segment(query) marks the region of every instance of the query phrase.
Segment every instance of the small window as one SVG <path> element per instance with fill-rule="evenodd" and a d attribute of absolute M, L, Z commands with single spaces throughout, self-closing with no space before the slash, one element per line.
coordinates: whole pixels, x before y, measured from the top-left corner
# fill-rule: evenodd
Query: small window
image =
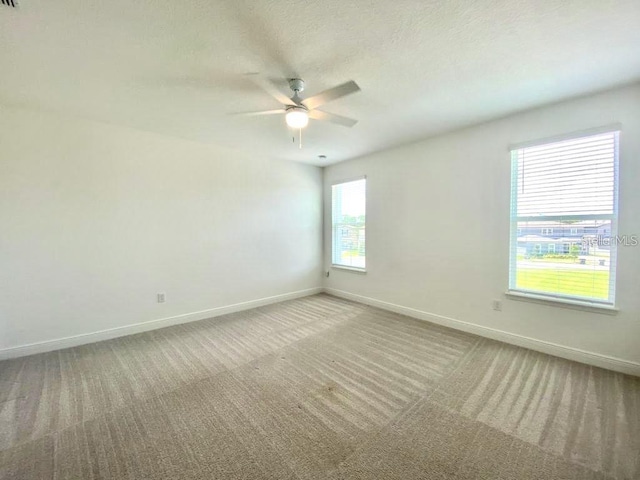
<path fill-rule="evenodd" d="M 581 301 L 613 305 L 615 297 L 616 261 L 616 241 L 600 242 L 601 237 L 616 239 L 618 215 L 617 209 L 618 187 L 618 154 L 619 132 L 612 131 L 515 149 L 511 150 L 512 164 L 511 224 L 509 290 L 517 293 L 551 297 L 556 300 Z M 524 229 L 535 231 L 536 225 L 543 239 L 534 235 L 522 237 L 516 233 Z M 546 253 L 561 253 L 561 255 L 541 255 L 541 244 L 546 246 Z M 546 241 L 552 235 L 555 240 L 553 244 Z M 577 239 L 580 230 L 581 240 Z"/>
<path fill-rule="evenodd" d="M 365 257 L 366 191 L 366 178 L 353 181 L 332 185 L 332 262 L 333 266 L 346 267 L 364 271 L 366 266 Z"/>

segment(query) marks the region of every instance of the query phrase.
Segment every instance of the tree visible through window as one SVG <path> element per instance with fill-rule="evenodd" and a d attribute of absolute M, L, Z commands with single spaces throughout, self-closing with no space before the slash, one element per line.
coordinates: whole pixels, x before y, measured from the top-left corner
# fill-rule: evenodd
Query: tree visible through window
<path fill-rule="evenodd" d="M 364 270 L 366 265 L 365 258 L 365 234 L 366 212 L 366 178 L 353 181 L 332 185 L 332 265 L 343 266 Z"/>
<path fill-rule="evenodd" d="M 618 132 L 608 132 L 512 150 L 511 239 L 510 244 L 510 291 L 608 304 L 614 304 L 616 250 L 617 242 Z"/>

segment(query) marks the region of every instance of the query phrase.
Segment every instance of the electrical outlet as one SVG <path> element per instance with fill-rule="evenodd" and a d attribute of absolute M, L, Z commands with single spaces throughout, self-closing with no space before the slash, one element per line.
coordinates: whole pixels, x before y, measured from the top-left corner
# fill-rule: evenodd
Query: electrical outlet
<path fill-rule="evenodd" d="M 502 311 L 502 301 L 498 300 L 493 300 L 492 303 L 492 309 L 495 311 Z"/>
<path fill-rule="evenodd" d="M 158 293 L 157 296 L 157 303 L 165 303 L 166 297 L 165 293 Z"/>

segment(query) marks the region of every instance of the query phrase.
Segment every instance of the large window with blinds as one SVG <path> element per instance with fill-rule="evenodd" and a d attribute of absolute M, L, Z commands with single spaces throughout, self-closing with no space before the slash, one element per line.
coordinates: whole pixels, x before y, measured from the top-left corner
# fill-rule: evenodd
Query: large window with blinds
<path fill-rule="evenodd" d="M 608 131 L 574 138 L 516 148 L 511 151 L 512 169 L 510 264 L 510 292 L 526 295 L 548 297 L 561 301 L 613 305 L 615 298 L 617 227 L 618 155 L 618 131 Z"/>
<path fill-rule="evenodd" d="M 364 271 L 366 266 L 365 257 L 366 189 L 366 178 L 361 178 L 356 180 L 332 185 L 332 264 L 335 266 Z"/>

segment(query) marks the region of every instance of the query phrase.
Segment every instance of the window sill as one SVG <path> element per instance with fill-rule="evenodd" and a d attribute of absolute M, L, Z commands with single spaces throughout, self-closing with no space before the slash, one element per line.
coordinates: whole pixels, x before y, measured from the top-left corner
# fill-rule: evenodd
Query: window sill
<path fill-rule="evenodd" d="M 615 315 L 620 311 L 612 305 L 598 303 L 564 298 L 559 298 L 531 293 L 516 291 L 507 291 L 506 294 L 507 297 L 517 301 L 524 301 L 554 306 L 562 308 L 576 309 L 600 314 Z"/>
<path fill-rule="evenodd" d="M 333 264 L 332 263 L 331 268 L 341 270 L 349 271 L 354 273 L 365 274 L 366 274 L 366 269 L 357 267 L 344 266 L 342 265 Z"/>

